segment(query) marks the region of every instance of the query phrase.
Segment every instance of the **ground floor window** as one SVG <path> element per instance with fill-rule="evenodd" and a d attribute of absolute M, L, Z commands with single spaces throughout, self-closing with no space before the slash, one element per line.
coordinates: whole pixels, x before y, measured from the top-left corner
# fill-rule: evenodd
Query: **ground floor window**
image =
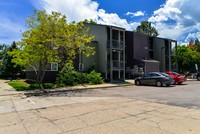
<path fill-rule="evenodd" d="M 47 63 L 47 65 L 46 70 L 49 71 L 58 71 L 58 63 L 57 62 L 53 62 L 51 63 Z"/>

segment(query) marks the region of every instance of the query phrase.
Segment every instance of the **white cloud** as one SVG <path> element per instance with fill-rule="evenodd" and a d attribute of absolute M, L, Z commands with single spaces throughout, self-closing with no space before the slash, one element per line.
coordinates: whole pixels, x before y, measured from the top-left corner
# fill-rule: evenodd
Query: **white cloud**
<path fill-rule="evenodd" d="M 97 20 L 98 16 L 97 17 L 98 11 L 98 3 L 91 0 L 37 0 L 34 2 L 37 7 L 44 9 L 49 13 L 50 13 L 53 11 L 57 11 L 62 13 L 66 15 L 68 21 L 81 21 L 85 19 L 92 19 Z"/>
<path fill-rule="evenodd" d="M 90 0 L 61 0 L 57 1 L 53 0 L 37 0 L 33 3 L 39 8 L 45 9 L 48 13 L 55 11 L 61 12 L 61 13 L 66 15 L 68 21 L 81 21 L 85 19 L 92 19 L 96 21 L 101 24 L 104 24 L 117 26 L 122 27 L 128 29 L 128 30 L 133 29 L 134 25 L 133 24 L 129 24 L 126 19 L 122 19 L 115 13 L 105 13 L 107 12 L 103 9 L 98 9 L 99 4 L 97 2 Z"/>
<path fill-rule="evenodd" d="M 191 39 L 195 40 L 196 38 L 200 39 L 200 32 L 195 32 L 197 33 L 189 33 L 186 38 L 185 41 L 185 42 L 189 42 Z"/>
<path fill-rule="evenodd" d="M 122 27 L 127 29 L 131 29 L 131 27 L 129 23 L 124 19 L 122 19 L 115 13 L 106 13 L 106 11 L 102 9 L 101 8 L 98 12 L 98 14 L 99 18 L 98 23 L 103 24 L 112 25 Z"/>
<path fill-rule="evenodd" d="M 124 15 L 130 16 L 128 15 L 131 15 L 131 17 L 135 17 L 144 16 L 145 15 L 145 11 L 136 11 L 138 12 L 133 13 L 135 12 L 128 12 Z"/>
<path fill-rule="evenodd" d="M 200 1 L 198 0 L 167 0 L 165 4 L 161 6 L 159 10 L 154 11 L 153 15 L 149 18 L 149 21 L 153 22 L 155 25 L 161 36 L 165 38 L 170 38 L 178 40 L 187 41 L 191 36 L 195 37 L 200 37 L 199 34 L 198 30 L 200 30 L 200 15 L 199 17 L 200 8 L 197 8 L 197 6 L 195 6 L 200 4 Z M 193 31 L 197 31 L 196 33 Z"/>
<path fill-rule="evenodd" d="M 196 38 L 194 37 L 200 38 L 200 8 L 198 8 L 200 1 L 198 0 L 166 0 L 165 4 L 161 5 L 160 8 L 153 12 L 152 16 L 150 16 L 148 20 L 151 21 L 158 31 L 160 35 L 160 37 L 174 39 L 180 41 L 186 41 L 191 38 Z M 97 1 L 91 0 L 31 0 L 35 6 L 35 7 L 41 9 L 45 9 L 49 13 L 52 11 L 58 11 L 67 16 L 67 21 L 81 21 L 85 19 L 92 19 L 98 22 L 98 23 L 112 25 L 122 27 L 128 30 L 133 30 L 141 23 L 137 22 L 129 22 L 125 19 L 120 18 L 119 14 L 113 13 L 108 13 L 103 9 L 99 9 L 99 5 Z M 15 40 L 19 39 L 21 34 L 19 30 L 24 29 L 21 22 L 17 21 L 11 17 L 3 16 L 0 14 L 1 19 L 0 30 L 1 30 L 0 37 L 0 42 L 8 42 L 9 38 L 11 40 Z M 134 13 L 130 12 L 127 12 L 126 15 L 135 16 L 142 16 L 146 15 L 144 11 L 138 11 Z M 4 35 L 10 35 L 9 36 Z"/>
<path fill-rule="evenodd" d="M 200 30 L 200 17 L 199 15 L 200 9 L 195 6 L 200 4 L 199 0 L 166 0 L 165 4 L 161 5 L 158 10 L 154 11 L 152 16 L 150 16 L 148 20 L 152 22 L 158 31 L 161 37 L 174 39 L 177 40 L 185 40 L 187 33 L 193 33 L 194 30 Z M 90 0 L 61 0 L 57 1 L 53 0 L 36 0 L 35 3 L 39 3 L 40 7 L 48 11 L 49 12 L 54 11 L 58 11 L 66 15 L 68 21 L 80 21 L 86 19 L 95 19 L 98 23 L 117 26 L 125 28 L 128 30 L 134 30 L 139 24 L 139 22 L 129 22 L 125 19 L 120 18 L 118 14 L 114 13 L 108 13 L 103 9 L 99 9 L 99 5 L 96 1 Z M 144 16 L 146 12 L 142 11 L 138 11 L 134 13 L 131 12 L 127 12 L 126 15 L 137 16 Z"/>
<path fill-rule="evenodd" d="M 181 11 L 177 8 L 165 6 L 155 11 L 154 12 L 154 16 L 150 17 L 149 20 L 149 21 L 156 22 L 167 21 L 169 19 L 176 19 L 179 14 L 181 14 Z"/>

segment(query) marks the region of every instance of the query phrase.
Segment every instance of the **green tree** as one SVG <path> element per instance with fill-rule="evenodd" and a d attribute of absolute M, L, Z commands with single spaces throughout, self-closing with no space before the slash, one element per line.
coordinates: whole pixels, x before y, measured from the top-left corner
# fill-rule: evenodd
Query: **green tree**
<path fill-rule="evenodd" d="M 82 22 L 84 23 L 97 24 L 97 22 L 91 19 L 90 20 L 86 19 Z"/>
<path fill-rule="evenodd" d="M 28 29 L 23 34 L 23 39 L 19 42 L 17 44 L 20 49 L 14 51 L 9 53 L 11 55 L 15 58 L 12 61 L 16 64 L 25 66 L 29 66 L 34 69 L 36 76 L 36 81 L 40 86 L 43 90 L 42 84 L 45 73 L 45 70 L 48 62 L 61 62 L 63 57 L 66 57 L 62 55 L 64 54 L 68 57 L 66 61 L 72 61 L 75 57 L 76 54 L 80 53 L 80 49 L 88 56 L 94 53 L 94 48 L 85 45 L 91 42 L 93 38 L 87 34 L 88 30 L 89 29 L 85 29 L 83 23 L 79 23 L 73 22 L 68 24 L 65 16 L 57 12 L 52 12 L 51 14 L 47 14 L 46 11 L 39 11 L 35 10 L 34 14 L 31 16 L 29 18 L 26 22 Z"/>
<path fill-rule="evenodd" d="M 0 45 L 0 60 L 2 60 L 5 54 L 6 54 L 9 47 L 9 46 L 5 44 L 1 44 L 3 45 Z"/>
<path fill-rule="evenodd" d="M 180 46 L 177 47 L 178 57 L 178 63 L 179 71 L 183 73 L 192 72 L 196 72 L 195 68 L 195 64 L 200 64 L 200 53 L 195 51 L 189 47 L 188 47 L 184 45 Z"/>
<path fill-rule="evenodd" d="M 13 58 L 13 57 L 8 55 L 8 53 L 14 51 L 16 49 L 17 49 L 16 43 L 14 41 L 11 46 L 6 46 L 5 45 L 2 59 L 2 63 L 1 68 L 0 70 L 1 74 L 11 75 L 12 76 L 18 73 L 21 73 L 23 68 L 24 67 L 18 66 L 20 65 L 15 65 L 15 64 L 11 62 Z"/>
<path fill-rule="evenodd" d="M 156 29 L 156 28 L 151 25 L 151 22 L 147 21 L 142 21 L 140 25 L 138 27 L 137 25 L 136 32 L 139 32 L 149 36 L 158 36 L 159 35 L 157 30 Z"/>
<path fill-rule="evenodd" d="M 196 38 L 196 40 L 194 42 L 194 50 L 200 53 L 200 42 L 198 38 Z"/>
<path fill-rule="evenodd" d="M 9 46 L 5 44 L 1 44 L 3 45 L 0 45 L 0 74 L 2 74 L 2 71 L 1 71 L 3 67 L 3 62 L 2 64 L 3 60 L 3 59 L 5 55 L 7 52 Z"/>

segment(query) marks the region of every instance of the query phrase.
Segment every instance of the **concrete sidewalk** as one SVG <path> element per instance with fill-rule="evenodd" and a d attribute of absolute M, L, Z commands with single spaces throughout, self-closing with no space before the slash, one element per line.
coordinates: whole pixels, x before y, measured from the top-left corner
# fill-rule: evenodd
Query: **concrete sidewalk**
<path fill-rule="evenodd" d="M 21 92 L 17 91 L 10 86 L 6 83 L 8 80 L 0 80 L 0 96 L 13 95 L 20 94 L 24 92 Z"/>
<path fill-rule="evenodd" d="M 5 96 L 0 97 L 0 105 L 7 106 L 7 110 L 0 114 L 0 133 L 3 134 L 198 134 L 200 131 L 200 112 L 199 110 L 177 107 L 151 102 L 142 101 L 130 98 L 112 97 L 34 97 L 24 98 L 16 95 L 11 97 Z"/>

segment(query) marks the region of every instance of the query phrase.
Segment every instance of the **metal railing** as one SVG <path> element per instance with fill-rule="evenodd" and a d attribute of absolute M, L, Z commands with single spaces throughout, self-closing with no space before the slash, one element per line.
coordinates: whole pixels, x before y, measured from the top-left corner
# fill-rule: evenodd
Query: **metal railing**
<path fill-rule="evenodd" d="M 118 61 L 114 60 L 113 62 L 112 60 L 112 69 L 123 69 L 124 67 L 124 61 Z M 107 69 L 110 69 L 110 61 L 108 61 L 107 64 Z"/>
<path fill-rule="evenodd" d="M 124 42 L 122 41 L 116 40 L 112 40 L 112 48 L 115 49 L 124 49 Z M 111 45 L 109 39 L 107 42 L 107 48 L 111 48 Z"/>

